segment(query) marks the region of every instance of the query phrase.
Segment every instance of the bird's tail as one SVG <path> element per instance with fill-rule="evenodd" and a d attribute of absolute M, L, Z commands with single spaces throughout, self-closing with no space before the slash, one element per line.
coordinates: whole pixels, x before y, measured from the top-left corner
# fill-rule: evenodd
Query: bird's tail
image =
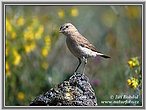
<path fill-rule="evenodd" d="M 110 56 L 100 53 L 95 54 L 98 56 L 100 56 L 104 58 L 112 58 Z"/>
<path fill-rule="evenodd" d="M 112 57 L 102 54 L 104 55 L 100 55 L 101 57 L 106 58 L 110 58 Z"/>

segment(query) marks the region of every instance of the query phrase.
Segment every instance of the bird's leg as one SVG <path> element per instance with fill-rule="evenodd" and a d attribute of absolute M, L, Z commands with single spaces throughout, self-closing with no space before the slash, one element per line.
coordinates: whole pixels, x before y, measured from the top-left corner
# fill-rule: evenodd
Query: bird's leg
<path fill-rule="evenodd" d="M 78 69 L 81 64 L 81 59 L 79 58 L 78 57 L 79 63 L 76 69 L 75 70 L 76 73 Z"/>
<path fill-rule="evenodd" d="M 82 73 L 84 74 L 86 63 L 87 65 L 87 58 L 85 57 L 83 57 L 84 64 L 83 68 L 83 72 Z"/>

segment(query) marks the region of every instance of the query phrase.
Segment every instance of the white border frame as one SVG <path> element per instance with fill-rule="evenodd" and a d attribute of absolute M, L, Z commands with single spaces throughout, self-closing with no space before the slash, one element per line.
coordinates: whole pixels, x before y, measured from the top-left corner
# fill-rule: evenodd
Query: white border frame
<path fill-rule="evenodd" d="M 131 5 L 139 5 L 143 7 L 141 7 L 142 11 L 141 9 L 142 14 L 141 17 L 142 15 L 142 20 L 141 25 L 142 23 L 142 106 L 6 106 L 5 103 L 5 71 L 4 69 L 3 77 L 4 75 L 4 86 L 3 84 L 4 89 L 3 94 L 4 92 L 3 101 L 4 101 L 2 106 L 4 108 L 20 108 L 18 109 L 23 108 L 29 108 L 33 109 L 35 108 L 40 109 L 57 108 L 65 109 L 66 108 L 77 108 L 75 109 L 84 108 L 94 108 L 92 109 L 97 108 L 97 109 L 101 108 L 99 109 L 106 108 L 111 108 L 113 109 L 118 108 L 116 109 L 121 108 L 132 108 L 130 109 L 134 108 L 134 109 L 143 107 L 144 102 L 143 98 L 144 94 L 143 89 L 144 91 L 144 79 L 143 81 L 144 77 L 144 60 L 143 62 L 144 56 L 144 51 L 143 53 L 144 49 L 143 47 L 144 45 L 144 33 L 143 26 L 145 25 L 143 21 L 144 15 L 143 16 L 144 10 L 144 6 L 143 8 L 144 2 L 131 2 L 127 4 L 125 3 L 127 2 L 120 2 L 120 4 L 119 4 L 116 2 L 110 3 L 112 2 L 106 2 L 106 5 L 105 3 L 97 2 L 80 2 L 82 3 L 77 2 L 73 2 L 70 4 L 66 2 L 55 2 L 57 3 L 51 2 L 46 2 L 49 4 L 43 4 L 43 2 L 33 2 L 35 3 L 29 2 L 14 2 L 8 1 L 11 3 L 4 2 L 4 7 L 2 7 L 4 16 L 4 18 L 1 19 L 4 19 L 3 23 L 2 21 L 4 27 L 3 34 L 5 36 L 5 17 L 6 17 L 5 12 L 5 8 L 6 8 L 5 6 L 10 5 L 27 6 L 31 5 L 38 6 L 36 5 L 45 6 L 52 6 L 50 5 L 54 6 L 58 5 L 59 6 L 63 5 L 66 6 L 71 5 L 82 6 L 91 5 L 96 6 L 100 5 L 101 6 L 105 5 L 107 6 L 111 5 L 120 6 L 118 5 L 124 6 L 125 4 L 125 6 L 129 5 L 133 6 Z M 4 40 L 4 44 L 3 46 L 4 48 L 3 53 L 4 51 L 3 56 L 4 60 L 2 60 L 4 64 L 3 66 L 4 68 L 5 69 L 5 41 L 5 37 L 3 39 Z M 94 3 L 96 4 L 93 4 Z M 108 4 L 109 3 L 111 4 Z"/>

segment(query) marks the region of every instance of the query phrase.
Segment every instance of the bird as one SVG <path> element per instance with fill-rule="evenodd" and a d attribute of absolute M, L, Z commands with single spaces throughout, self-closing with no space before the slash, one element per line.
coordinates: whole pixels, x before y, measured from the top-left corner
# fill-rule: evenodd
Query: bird
<path fill-rule="evenodd" d="M 68 48 L 74 56 L 78 58 L 79 63 L 74 72 L 77 72 L 83 60 L 84 64 L 83 71 L 82 73 L 84 73 L 86 64 L 87 64 L 87 59 L 93 57 L 99 56 L 105 58 L 111 58 L 111 57 L 100 52 L 96 49 L 94 45 L 89 42 L 83 35 L 81 35 L 77 28 L 71 23 L 66 23 L 62 25 L 61 26 L 59 30 L 59 33 L 61 33 L 65 35 L 66 37 L 66 43 Z"/>

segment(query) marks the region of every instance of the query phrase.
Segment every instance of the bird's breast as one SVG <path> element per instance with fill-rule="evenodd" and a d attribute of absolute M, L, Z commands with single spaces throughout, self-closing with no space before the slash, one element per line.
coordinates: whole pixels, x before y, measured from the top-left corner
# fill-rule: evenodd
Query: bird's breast
<path fill-rule="evenodd" d="M 71 52 L 75 57 L 82 58 L 82 55 L 80 49 L 78 48 L 78 44 L 75 40 L 68 37 L 66 39 L 66 43 L 68 47 Z"/>

